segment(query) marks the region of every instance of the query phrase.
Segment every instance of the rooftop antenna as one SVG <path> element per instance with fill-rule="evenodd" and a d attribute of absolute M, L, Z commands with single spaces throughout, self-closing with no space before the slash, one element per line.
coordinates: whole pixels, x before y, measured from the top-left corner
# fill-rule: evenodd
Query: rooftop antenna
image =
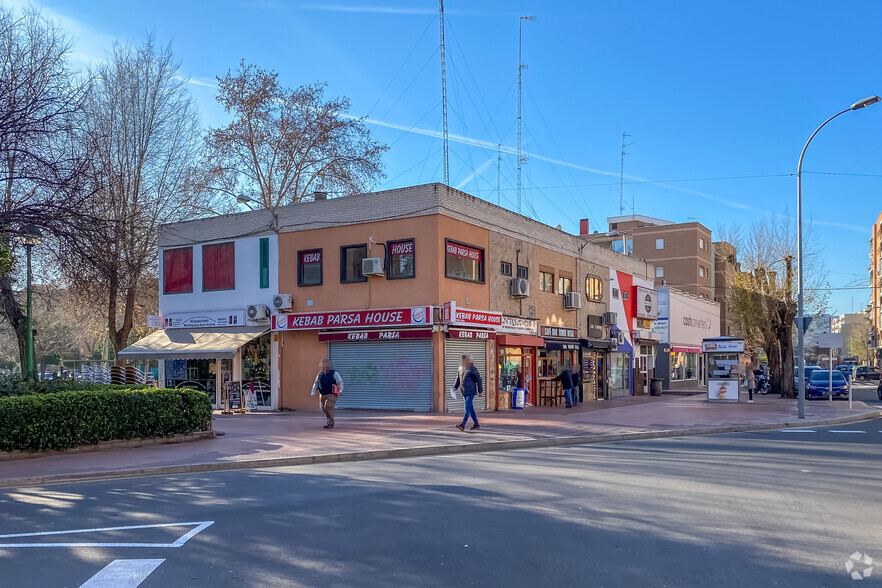
<path fill-rule="evenodd" d="M 519 19 L 519 52 L 518 75 L 518 92 L 517 115 L 517 211 L 520 215 L 522 204 L 522 164 L 525 160 L 522 155 L 522 73 L 524 69 L 527 69 L 527 65 L 523 63 L 522 56 L 522 33 L 524 21 L 535 21 L 537 16 L 521 16 Z"/>
<path fill-rule="evenodd" d="M 447 86 L 446 77 L 445 28 L 444 5 L 444 0 L 439 0 L 440 43 L 441 75 L 442 97 L 442 133 L 443 145 L 442 149 L 443 159 L 443 178 L 444 184 L 449 185 L 449 165 L 448 120 Z"/>
<path fill-rule="evenodd" d="M 624 209 L 624 162 L 625 156 L 629 154 L 625 149 L 634 143 L 626 143 L 626 139 L 633 136 L 623 132 L 622 136 L 621 149 L 620 179 L 620 198 L 619 215 L 622 216 Z"/>
<path fill-rule="evenodd" d="M 501 205 L 501 162 L 502 144 L 498 144 L 497 147 L 497 195 L 498 205 L 502 206 Z"/>

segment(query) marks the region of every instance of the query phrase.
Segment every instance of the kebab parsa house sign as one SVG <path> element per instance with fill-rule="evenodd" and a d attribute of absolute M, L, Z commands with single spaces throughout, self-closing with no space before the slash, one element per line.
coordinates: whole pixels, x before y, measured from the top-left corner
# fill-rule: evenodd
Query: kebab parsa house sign
<path fill-rule="evenodd" d="M 295 330 L 353 329 L 383 327 L 401 327 L 431 325 L 432 321 L 432 307 L 420 306 L 418 307 L 387 309 L 334 311 L 311 313 L 291 313 L 272 316 L 272 329 L 278 331 Z"/>

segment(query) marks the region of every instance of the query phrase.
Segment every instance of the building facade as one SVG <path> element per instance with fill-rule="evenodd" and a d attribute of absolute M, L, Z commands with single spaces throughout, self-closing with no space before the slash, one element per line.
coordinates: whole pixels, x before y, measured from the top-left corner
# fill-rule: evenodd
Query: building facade
<path fill-rule="evenodd" d="M 252 409 L 313 409 L 317 403 L 309 394 L 320 360 L 329 357 L 346 382 L 337 406 L 343 408 L 442 411 L 460 411 L 463 399 L 449 397 L 462 356 L 468 355 L 481 372 L 487 394 L 477 403 L 480 409 L 508 409 L 515 391 L 523 388 L 530 404 L 562 404 L 562 390 L 555 378 L 565 368 L 582 371 L 582 400 L 644 392 L 655 365 L 645 359 L 656 353 L 652 325 L 658 314 L 653 265 L 612 251 L 441 184 L 419 186 L 183 222 L 161 227 L 161 329 L 123 352 L 122 357 L 162 359 L 163 384 L 212 387 L 217 408 L 249 402 Z"/>
<path fill-rule="evenodd" d="M 659 318 L 656 323 L 656 331 L 660 334 L 661 339 L 655 361 L 656 377 L 663 379 L 663 389 L 696 390 L 707 382 L 701 345 L 703 339 L 715 337 L 719 335 L 721 320 L 721 304 L 669 287 L 660 287 L 659 292 Z"/>

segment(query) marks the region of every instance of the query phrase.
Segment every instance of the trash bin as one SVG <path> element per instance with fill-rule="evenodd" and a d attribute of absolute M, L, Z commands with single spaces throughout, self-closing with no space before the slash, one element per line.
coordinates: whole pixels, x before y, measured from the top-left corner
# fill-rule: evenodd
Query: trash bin
<path fill-rule="evenodd" d="M 515 388 L 512 392 L 512 409 L 524 409 L 526 402 L 526 390 L 522 388 Z"/>
<path fill-rule="evenodd" d="M 650 384 L 650 396 L 661 396 L 662 394 L 663 380 L 660 378 L 652 378 Z"/>

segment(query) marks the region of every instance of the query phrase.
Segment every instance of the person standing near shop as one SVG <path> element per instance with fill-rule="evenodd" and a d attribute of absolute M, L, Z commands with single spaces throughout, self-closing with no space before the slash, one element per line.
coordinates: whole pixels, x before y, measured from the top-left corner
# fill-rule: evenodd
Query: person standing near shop
<path fill-rule="evenodd" d="M 753 404 L 753 395 L 756 383 L 755 378 L 754 365 L 752 360 L 748 362 L 746 372 L 746 383 L 748 390 L 749 397 L 748 402 Z"/>
<path fill-rule="evenodd" d="M 580 371 L 578 367 L 574 367 L 571 371 L 572 382 L 573 384 L 572 402 L 573 406 L 578 406 L 581 401 L 580 394 L 581 376 Z"/>
<path fill-rule="evenodd" d="M 474 397 L 483 395 L 483 386 L 481 376 L 477 369 L 471 361 L 468 355 L 463 355 L 461 365 L 458 371 L 458 376 L 454 385 L 453 390 L 461 389 L 465 404 L 465 413 L 462 423 L 456 425 L 457 430 L 464 431 L 470 417 L 473 421 L 473 425 L 469 430 L 476 430 L 480 428 L 474 407 Z"/>
<path fill-rule="evenodd" d="M 573 378 L 572 373 L 569 368 L 565 367 L 558 376 L 554 378 L 554 381 L 559 381 L 564 389 L 565 395 L 565 404 L 566 408 L 573 408 Z"/>
<path fill-rule="evenodd" d="M 320 363 L 320 370 L 316 377 L 311 393 L 313 397 L 317 392 L 320 394 L 320 406 L 327 419 L 327 424 L 322 428 L 329 429 L 334 428 L 335 423 L 334 412 L 337 399 L 342 392 L 343 388 L 343 382 L 340 374 L 331 368 L 331 362 L 324 358 Z"/>

